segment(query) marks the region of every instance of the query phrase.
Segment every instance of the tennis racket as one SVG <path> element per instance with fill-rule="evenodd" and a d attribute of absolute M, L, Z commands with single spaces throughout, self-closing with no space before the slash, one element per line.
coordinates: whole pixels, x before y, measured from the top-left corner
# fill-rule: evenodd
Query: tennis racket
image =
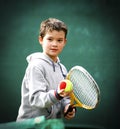
<path fill-rule="evenodd" d="M 73 84 L 73 91 L 70 95 L 70 101 L 71 99 L 70 105 L 66 113 L 65 114 L 65 115 L 69 112 L 73 110 L 73 107 L 79 107 L 84 108 L 90 110 L 90 109 L 94 109 L 97 105 L 99 101 L 100 97 L 100 90 L 97 84 L 93 78 L 88 72 L 88 71 L 83 68 L 84 67 L 79 66 L 75 66 L 71 68 L 66 78 L 72 82 Z"/>

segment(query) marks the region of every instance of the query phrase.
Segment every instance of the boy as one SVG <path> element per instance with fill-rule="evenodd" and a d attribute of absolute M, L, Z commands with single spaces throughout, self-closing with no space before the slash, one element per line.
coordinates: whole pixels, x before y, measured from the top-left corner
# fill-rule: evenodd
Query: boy
<path fill-rule="evenodd" d="M 25 75 L 23 79 L 21 93 L 22 96 L 21 101 L 21 105 L 19 109 L 19 113 L 17 119 L 17 121 L 44 115 L 47 119 L 57 118 L 61 118 L 67 111 L 68 108 L 70 104 L 69 96 L 70 92 L 64 92 L 64 90 L 60 90 L 60 85 L 59 85 L 62 80 L 64 80 L 67 73 L 67 71 L 64 65 L 60 63 L 58 56 L 62 51 L 66 43 L 67 28 L 63 21 L 53 18 L 49 18 L 41 23 L 40 30 L 39 41 L 42 47 L 43 51 L 42 53 L 38 52 L 39 53 L 34 53 L 30 55 L 27 57 L 28 65 Z M 74 117 L 75 115 L 75 110 L 73 107 L 73 111 L 69 112 L 65 116 L 66 119 L 70 119 Z"/>

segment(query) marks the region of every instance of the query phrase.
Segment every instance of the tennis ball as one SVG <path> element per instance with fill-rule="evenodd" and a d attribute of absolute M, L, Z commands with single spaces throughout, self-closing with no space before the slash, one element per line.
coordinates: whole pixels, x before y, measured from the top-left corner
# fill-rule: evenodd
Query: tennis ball
<path fill-rule="evenodd" d="M 66 79 L 64 81 L 66 84 L 66 86 L 64 90 L 65 92 L 69 92 L 73 90 L 73 85 L 71 81 Z"/>

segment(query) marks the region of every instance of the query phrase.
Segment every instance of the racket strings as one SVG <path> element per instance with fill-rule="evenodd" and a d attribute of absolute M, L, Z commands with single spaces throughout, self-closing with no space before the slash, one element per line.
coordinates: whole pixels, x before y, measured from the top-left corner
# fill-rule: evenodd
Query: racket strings
<path fill-rule="evenodd" d="M 97 101 L 97 93 L 94 82 L 89 76 L 87 76 L 82 72 L 78 70 L 74 70 L 71 75 L 70 78 L 71 82 L 72 80 L 73 85 L 73 89 L 74 93 L 78 100 L 80 100 L 82 104 L 93 107 L 96 105 Z"/>

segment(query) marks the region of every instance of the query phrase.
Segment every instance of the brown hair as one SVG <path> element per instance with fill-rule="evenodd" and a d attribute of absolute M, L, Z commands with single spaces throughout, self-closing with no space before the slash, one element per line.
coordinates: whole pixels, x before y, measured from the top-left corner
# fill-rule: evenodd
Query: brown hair
<path fill-rule="evenodd" d="M 64 22 L 61 21 L 55 18 L 50 18 L 46 20 L 41 23 L 40 28 L 40 34 L 39 35 L 43 38 L 47 32 L 52 32 L 54 30 L 61 31 L 61 30 L 65 32 L 65 39 L 67 35 L 67 30 L 68 32 L 67 27 Z"/>

